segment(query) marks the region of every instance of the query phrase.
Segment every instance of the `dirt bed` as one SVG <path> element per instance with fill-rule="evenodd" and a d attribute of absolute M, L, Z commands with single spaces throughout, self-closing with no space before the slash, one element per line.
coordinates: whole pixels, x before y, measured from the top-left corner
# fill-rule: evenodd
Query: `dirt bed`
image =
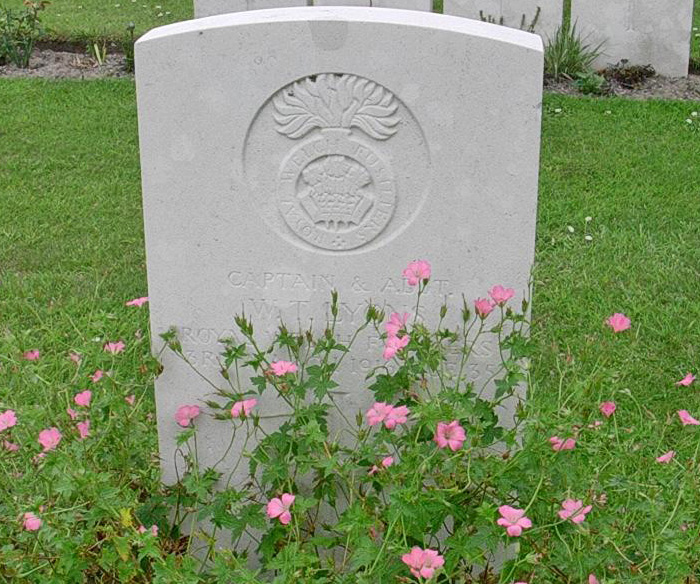
<path fill-rule="evenodd" d="M 51 79 L 87 79 L 125 77 L 132 76 L 125 70 L 125 57 L 117 52 L 109 53 L 101 66 L 94 58 L 74 51 L 59 50 L 43 47 L 34 51 L 29 69 L 21 69 L 11 65 L 0 66 L 0 77 L 42 78 Z M 700 75 L 693 74 L 686 78 L 668 78 L 656 76 L 645 79 L 637 87 L 629 88 L 613 80 L 609 84 L 606 95 L 622 96 L 638 99 L 659 99 L 700 100 Z M 574 83 L 545 81 L 545 91 L 555 93 L 581 95 Z"/>
<path fill-rule="evenodd" d="M 101 65 L 93 58 L 81 53 L 65 51 L 57 51 L 49 49 L 34 50 L 28 69 L 19 68 L 11 64 L 0 66 L 0 77 L 23 78 L 70 79 L 87 79 L 125 77 L 132 75 L 125 70 L 125 58 L 122 54 L 116 53 L 108 54 Z"/>
<path fill-rule="evenodd" d="M 636 99 L 667 99 L 700 101 L 700 75 L 692 74 L 685 78 L 670 78 L 659 76 L 650 77 L 642 81 L 635 87 L 628 87 L 614 80 L 610 81 L 605 94 L 599 97 L 612 96 L 621 96 Z M 567 81 L 554 82 L 547 80 L 545 84 L 545 91 L 556 93 L 572 95 L 582 95 L 574 83 Z"/>

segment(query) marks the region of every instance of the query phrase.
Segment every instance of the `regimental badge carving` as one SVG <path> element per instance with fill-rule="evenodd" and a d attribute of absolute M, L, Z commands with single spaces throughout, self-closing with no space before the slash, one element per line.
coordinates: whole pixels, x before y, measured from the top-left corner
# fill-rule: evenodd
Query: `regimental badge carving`
<path fill-rule="evenodd" d="M 275 128 L 278 133 L 292 140 L 304 140 L 292 149 L 282 162 L 277 181 L 277 197 L 279 210 L 287 225 L 295 234 L 310 244 L 323 249 L 340 251 L 358 248 L 375 239 L 389 224 L 396 208 L 397 190 L 391 166 L 381 147 L 399 132 L 402 120 L 397 99 L 390 91 L 376 83 L 354 75 L 326 73 L 308 77 L 289 85 L 277 93 L 272 100 Z"/>

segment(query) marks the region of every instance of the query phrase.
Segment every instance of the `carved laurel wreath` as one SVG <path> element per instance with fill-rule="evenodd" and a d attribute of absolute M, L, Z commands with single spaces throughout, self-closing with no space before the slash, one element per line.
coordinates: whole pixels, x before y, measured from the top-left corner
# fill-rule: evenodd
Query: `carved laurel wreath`
<path fill-rule="evenodd" d="M 386 140 L 394 135 L 398 130 L 397 126 L 401 119 L 396 113 L 399 105 L 393 94 L 383 87 L 369 80 L 352 75 L 342 74 L 319 74 L 296 82 L 285 88 L 274 97 L 273 102 L 275 110 L 274 118 L 277 124 L 277 131 L 293 139 L 301 138 L 316 128 L 358 128 L 371 137 L 380 140 Z"/>

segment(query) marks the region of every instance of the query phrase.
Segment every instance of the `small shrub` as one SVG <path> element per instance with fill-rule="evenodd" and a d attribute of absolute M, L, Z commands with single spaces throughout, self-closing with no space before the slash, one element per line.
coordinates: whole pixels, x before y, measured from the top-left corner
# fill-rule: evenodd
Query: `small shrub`
<path fill-rule="evenodd" d="M 107 55 L 107 42 L 103 39 L 95 39 L 87 44 L 86 48 L 87 52 L 96 62 L 100 66 L 104 65 Z"/>
<path fill-rule="evenodd" d="M 45 9 L 49 2 L 45 0 L 35 1 L 26 0 L 24 10 L 16 11 L 0 6 L 0 65 L 11 61 L 18 67 L 27 68 L 34 46 L 42 31 L 39 13 Z"/>
<path fill-rule="evenodd" d="M 624 87 L 631 88 L 636 88 L 640 86 L 645 79 L 656 75 L 655 69 L 650 65 L 628 65 L 628 60 L 624 59 L 616 64 L 605 69 L 603 73 L 605 79 L 615 81 Z"/>
<path fill-rule="evenodd" d="M 603 95 L 607 93 L 609 89 L 608 83 L 605 77 L 594 72 L 590 72 L 577 77 L 575 84 L 576 86 L 581 93 L 588 95 Z"/>
<path fill-rule="evenodd" d="M 127 33 L 126 37 L 123 39 L 121 44 L 122 50 L 125 56 L 125 68 L 127 72 L 133 73 L 135 70 L 134 47 L 135 43 L 135 24 L 131 22 L 126 26 Z"/>
<path fill-rule="evenodd" d="M 592 71 L 592 65 L 595 59 L 601 54 L 602 43 L 594 47 L 586 43 L 586 39 L 579 35 L 575 25 L 566 25 L 559 27 L 553 39 L 549 39 L 545 49 L 544 62 L 545 75 L 555 80 L 566 79 L 573 80 L 586 75 Z"/>
<path fill-rule="evenodd" d="M 697 57 L 691 56 L 689 64 L 689 73 L 700 74 L 700 57 Z"/>

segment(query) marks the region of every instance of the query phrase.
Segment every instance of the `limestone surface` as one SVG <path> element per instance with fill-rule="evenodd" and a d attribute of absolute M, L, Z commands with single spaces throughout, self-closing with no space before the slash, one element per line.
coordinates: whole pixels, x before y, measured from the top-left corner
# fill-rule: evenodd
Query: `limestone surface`
<path fill-rule="evenodd" d="M 572 20 L 590 45 L 597 46 L 602 43 L 602 53 L 594 65 L 602 68 L 626 58 L 631 65 L 652 65 L 659 74 L 671 77 L 686 77 L 688 73 L 693 10 L 693 0 L 572 0 Z"/>

